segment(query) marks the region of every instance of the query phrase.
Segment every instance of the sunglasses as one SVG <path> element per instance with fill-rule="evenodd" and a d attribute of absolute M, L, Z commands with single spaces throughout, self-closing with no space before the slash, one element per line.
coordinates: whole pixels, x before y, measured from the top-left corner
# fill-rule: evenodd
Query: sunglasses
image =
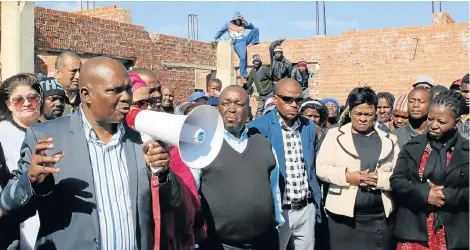
<path fill-rule="evenodd" d="M 153 98 L 149 98 L 148 101 L 149 105 L 153 108 L 154 108 L 158 105 L 156 104 L 161 104 L 161 99 L 162 101 L 161 97 L 151 97 Z"/>
<path fill-rule="evenodd" d="M 22 108 L 25 102 L 25 100 L 28 100 L 28 104 L 29 103 L 34 106 L 35 105 L 39 104 L 41 101 L 41 96 L 38 94 L 33 94 L 26 97 L 19 96 L 14 98 L 12 98 L 11 102 L 15 108 L 16 110 L 20 111 Z"/>
<path fill-rule="evenodd" d="M 284 102 L 288 104 L 290 104 L 294 102 L 297 102 L 295 103 L 299 104 L 303 101 L 303 97 L 295 98 L 287 96 L 277 95 L 276 96 L 278 97 Z"/>
<path fill-rule="evenodd" d="M 132 106 L 133 106 L 137 107 L 141 109 L 147 109 L 149 105 L 149 101 L 147 100 L 142 100 L 134 102 L 133 101 Z"/>

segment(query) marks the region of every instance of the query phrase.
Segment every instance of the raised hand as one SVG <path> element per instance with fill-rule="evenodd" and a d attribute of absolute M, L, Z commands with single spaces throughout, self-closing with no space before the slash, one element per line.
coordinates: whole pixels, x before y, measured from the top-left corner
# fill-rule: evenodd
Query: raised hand
<path fill-rule="evenodd" d="M 59 168 L 55 168 L 54 165 L 61 160 L 64 156 L 64 152 L 57 153 L 52 156 L 47 156 L 45 152 L 47 150 L 53 149 L 54 147 L 52 138 L 44 138 L 38 140 L 36 145 L 33 151 L 31 162 L 28 171 L 28 177 L 32 183 L 42 183 L 49 174 L 57 173 L 61 170 Z"/>

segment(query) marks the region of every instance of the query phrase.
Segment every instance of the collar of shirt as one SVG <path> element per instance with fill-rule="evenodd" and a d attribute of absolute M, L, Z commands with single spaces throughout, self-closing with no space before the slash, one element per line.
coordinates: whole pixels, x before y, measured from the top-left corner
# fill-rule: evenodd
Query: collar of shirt
<path fill-rule="evenodd" d="M 83 112 L 82 106 L 80 104 L 79 108 L 80 112 L 80 115 L 82 119 L 83 125 L 85 132 L 85 137 L 87 142 L 92 142 L 98 144 L 103 144 L 104 146 L 104 143 L 97 135 L 89 122 Z M 112 137 L 110 141 L 106 146 L 112 146 L 116 145 L 120 143 L 125 131 L 123 123 L 122 122 L 118 124 L 117 131 Z"/>
<path fill-rule="evenodd" d="M 235 150 L 240 153 L 241 153 L 245 150 L 247 145 L 248 137 L 247 132 L 248 134 L 248 128 L 245 127 L 240 137 L 241 138 L 238 138 L 234 137 L 231 133 L 226 130 L 224 130 L 224 138 L 227 143 Z"/>
<path fill-rule="evenodd" d="M 298 130 L 301 124 L 299 119 L 298 117 L 296 118 L 295 119 L 292 126 L 290 127 L 287 125 L 279 113 L 279 111 L 277 114 L 279 119 L 279 123 L 280 123 L 282 129 L 288 131 L 293 131 Z"/>

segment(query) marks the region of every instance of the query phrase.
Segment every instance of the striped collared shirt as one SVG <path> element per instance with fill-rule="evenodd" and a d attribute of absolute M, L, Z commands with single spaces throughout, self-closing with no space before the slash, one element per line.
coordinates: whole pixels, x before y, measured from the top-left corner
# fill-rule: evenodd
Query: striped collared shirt
<path fill-rule="evenodd" d="M 129 178 L 125 153 L 122 144 L 122 138 L 125 132 L 124 126 L 122 123 L 118 125 L 118 130 L 112 137 L 108 144 L 99 139 L 86 118 L 80 106 L 80 113 L 82 118 L 85 135 L 91 160 L 100 229 L 100 244 L 102 250 L 110 250 L 119 249 L 125 250 L 136 249 L 136 240 L 132 217 L 131 204 L 129 193 Z"/>

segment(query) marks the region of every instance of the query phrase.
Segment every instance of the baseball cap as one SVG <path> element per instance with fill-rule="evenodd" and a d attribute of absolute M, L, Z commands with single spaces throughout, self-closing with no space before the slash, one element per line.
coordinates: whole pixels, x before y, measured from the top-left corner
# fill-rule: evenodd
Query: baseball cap
<path fill-rule="evenodd" d="M 208 103 L 207 104 L 211 106 L 217 106 L 219 102 L 219 98 L 217 97 L 213 97 L 208 99 Z"/>
<path fill-rule="evenodd" d="M 413 85 L 413 87 L 414 87 L 419 84 L 422 83 L 427 83 L 433 87 L 435 86 L 435 84 L 434 80 L 431 76 L 427 75 L 422 75 L 418 77 Z"/>
<path fill-rule="evenodd" d="M 51 77 L 44 79 L 42 79 L 39 83 L 41 90 L 41 95 L 43 99 L 49 96 L 56 95 L 58 95 L 65 96 L 65 92 L 62 86 L 55 78 Z"/>
<path fill-rule="evenodd" d="M 207 100 L 207 96 L 204 96 L 206 95 L 202 92 L 198 92 L 200 91 L 193 93 L 189 98 L 189 102 L 191 103 L 196 101 L 197 100 L 201 98 L 206 98 Z"/>

